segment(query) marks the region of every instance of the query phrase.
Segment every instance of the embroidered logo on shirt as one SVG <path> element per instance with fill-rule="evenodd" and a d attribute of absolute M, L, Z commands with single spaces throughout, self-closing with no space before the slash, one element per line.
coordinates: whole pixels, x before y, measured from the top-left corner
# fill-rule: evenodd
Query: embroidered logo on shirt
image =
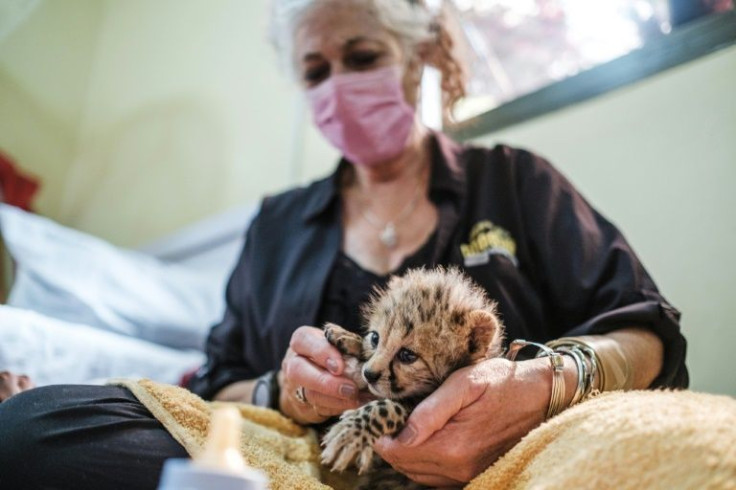
<path fill-rule="evenodd" d="M 464 263 L 466 267 L 481 265 L 488 263 L 492 254 L 500 254 L 506 256 L 516 266 L 518 266 L 518 261 L 516 257 L 516 244 L 510 233 L 506 230 L 494 224 L 491 221 L 486 220 L 476 223 L 471 230 L 468 243 L 461 244 L 460 248 L 464 259 Z"/>

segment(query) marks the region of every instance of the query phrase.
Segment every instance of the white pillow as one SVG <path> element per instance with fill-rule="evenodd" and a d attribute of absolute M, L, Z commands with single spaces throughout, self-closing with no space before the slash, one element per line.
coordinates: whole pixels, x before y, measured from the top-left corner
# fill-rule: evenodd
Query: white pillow
<path fill-rule="evenodd" d="M 205 356 L 199 351 L 173 349 L 83 325 L 77 325 L 46 317 L 33 312 L 0 305 L 0 369 L 29 375 L 38 386 L 65 383 L 87 383 L 113 377 L 143 377 L 166 383 L 176 384 L 183 374 L 200 365 Z"/>
<path fill-rule="evenodd" d="M 8 299 L 8 305 L 35 311 L 50 317 L 87 325 L 177 348 L 202 348 L 209 328 L 222 317 L 224 310 L 224 289 L 228 271 L 204 272 L 162 261 L 141 253 L 115 247 L 99 239 L 60 225 L 50 220 L 7 205 L 0 205 L 0 229 L 7 247 L 17 264 L 16 277 Z"/>

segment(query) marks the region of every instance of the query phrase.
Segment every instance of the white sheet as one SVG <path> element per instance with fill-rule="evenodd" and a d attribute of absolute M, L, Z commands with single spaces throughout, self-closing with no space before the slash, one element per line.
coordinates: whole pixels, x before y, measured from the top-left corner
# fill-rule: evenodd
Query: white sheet
<path fill-rule="evenodd" d="M 48 384 L 97 382 L 112 377 L 144 377 L 166 383 L 177 383 L 182 374 L 200 365 L 204 360 L 204 355 L 198 351 L 172 349 L 141 340 L 119 335 L 84 325 L 75 324 L 43 316 L 38 313 L 0 305 L 0 368 L 29 375 L 39 386 Z"/>
<path fill-rule="evenodd" d="M 167 383 L 176 383 L 184 373 L 202 364 L 205 355 L 199 352 L 210 326 L 220 320 L 224 309 L 225 284 L 242 246 L 246 227 L 256 207 L 244 205 L 190 226 L 139 251 L 121 249 L 92 236 L 62 226 L 48 219 L 0 203 L 0 230 L 9 251 L 16 262 L 16 275 L 8 306 L 0 306 L 0 369 L 26 373 L 39 385 L 66 383 L 87 383 L 112 377 L 145 377 Z"/>
<path fill-rule="evenodd" d="M 60 225 L 50 220 L 7 205 L 0 205 L 0 222 L 4 241 L 17 266 L 16 278 L 8 300 L 9 305 L 38 312 L 50 317 L 87 325 L 176 348 L 202 348 L 210 327 L 222 318 L 224 310 L 224 286 L 234 257 L 228 259 L 220 270 L 213 268 L 205 271 L 166 262 L 139 252 L 118 248 L 97 238 Z"/>

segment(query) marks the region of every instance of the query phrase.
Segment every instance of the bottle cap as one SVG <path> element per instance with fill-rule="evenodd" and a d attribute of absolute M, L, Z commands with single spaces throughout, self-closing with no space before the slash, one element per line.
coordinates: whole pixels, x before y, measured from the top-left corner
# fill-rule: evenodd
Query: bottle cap
<path fill-rule="evenodd" d="M 241 431 L 241 420 L 238 411 L 233 407 L 222 407 L 214 411 L 207 439 L 203 451 L 192 461 L 184 459 L 170 459 L 165 463 L 159 485 L 159 490 L 267 490 L 267 480 L 263 473 L 247 466 L 239 451 L 239 442 Z"/>
<path fill-rule="evenodd" d="M 209 469 L 197 466 L 188 459 L 168 459 L 164 466 L 158 490 L 266 490 L 268 486 L 267 480 L 262 472 L 252 469 L 247 469 L 238 474 Z"/>

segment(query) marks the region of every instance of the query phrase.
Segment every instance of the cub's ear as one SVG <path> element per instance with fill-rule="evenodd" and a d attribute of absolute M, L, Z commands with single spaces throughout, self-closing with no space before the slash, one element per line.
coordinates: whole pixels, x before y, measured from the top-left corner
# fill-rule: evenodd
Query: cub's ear
<path fill-rule="evenodd" d="M 497 316 L 485 310 L 473 310 L 468 315 L 468 325 L 470 329 L 469 344 L 469 352 L 473 360 L 479 360 L 485 358 L 495 343 L 494 341 L 499 333 L 499 322 Z"/>

